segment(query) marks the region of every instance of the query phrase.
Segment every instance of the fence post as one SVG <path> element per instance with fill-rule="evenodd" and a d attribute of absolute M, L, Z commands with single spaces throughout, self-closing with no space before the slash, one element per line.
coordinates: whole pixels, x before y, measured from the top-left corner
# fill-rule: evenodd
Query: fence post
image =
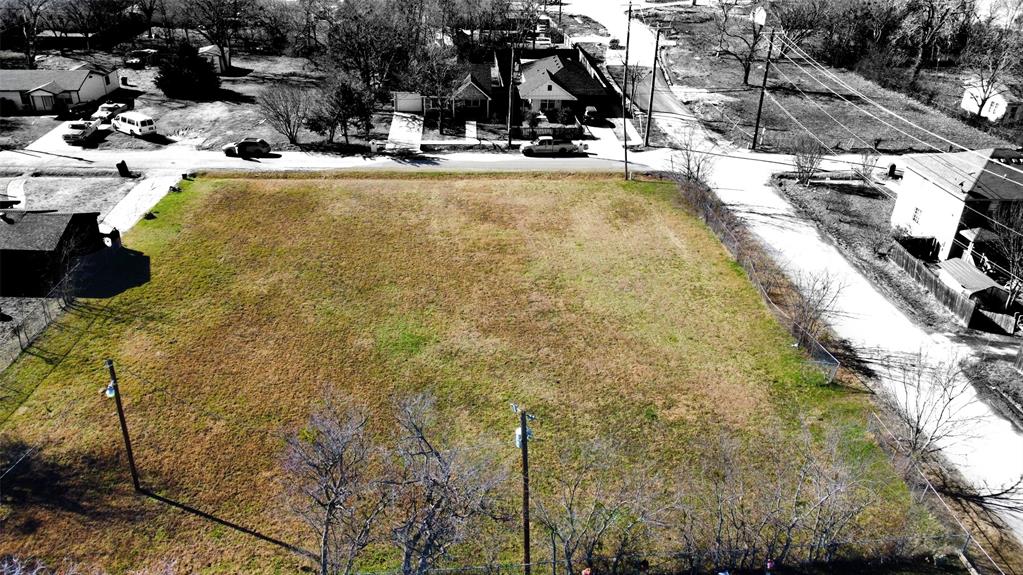
<path fill-rule="evenodd" d="M 1016 358 L 1015 365 L 1016 370 L 1023 374 L 1023 346 L 1022 344 Z"/>

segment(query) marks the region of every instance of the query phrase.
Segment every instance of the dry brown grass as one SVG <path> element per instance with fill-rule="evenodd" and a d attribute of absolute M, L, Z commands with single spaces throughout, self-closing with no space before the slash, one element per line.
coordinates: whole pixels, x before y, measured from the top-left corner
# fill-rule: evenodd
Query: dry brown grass
<path fill-rule="evenodd" d="M 152 281 L 111 300 L 89 302 L 41 340 L 40 348 L 71 349 L 57 366 L 27 354 L 0 376 L 2 384 L 39 383 L 35 392 L 3 425 L 4 436 L 43 446 L 26 481 L 46 475 L 48 483 L 5 492 L 4 550 L 59 559 L 65 555 L 117 569 L 173 558 L 188 572 L 291 572 L 298 562 L 284 551 L 131 494 L 112 405 L 96 393 L 106 381 L 101 362 L 108 355 L 118 362 L 144 484 L 153 490 L 289 541 L 301 541 L 300 531 L 279 500 L 281 434 L 300 425 L 326 383 L 344 390 L 373 409 L 375 432 L 385 434 L 394 398 L 415 390 L 430 390 L 437 395 L 448 439 L 483 438 L 513 462 L 511 401 L 519 401 L 538 414 L 535 473 L 556 473 L 558 446 L 587 437 L 615 435 L 632 447 L 628 456 L 668 466 L 691 460 L 709 433 L 724 429 L 755 439 L 765 430 L 792 430 L 799 417 L 863 426 L 864 397 L 818 384 L 744 276 L 709 231 L 674 205 L 673 185 L 595 177 L 410 177 L 395 179 L 377 174 L 322 180 L 200 179 L 169 196 L 126 239 L 127 245 L 152 257 Z M 883 506 L 867 516 L 879 526 L 897 523 L 905 513 L 906 489 L 893 478 Z M 884 459 L 865 436 L 854 457 Z M 385 547 L 368 562 L 373 566 L 390 564 Z M 518 554 L 511 528 L 504 555 Z M 88 335 L 69 345 L 67 338 L 84 330 Z"/>

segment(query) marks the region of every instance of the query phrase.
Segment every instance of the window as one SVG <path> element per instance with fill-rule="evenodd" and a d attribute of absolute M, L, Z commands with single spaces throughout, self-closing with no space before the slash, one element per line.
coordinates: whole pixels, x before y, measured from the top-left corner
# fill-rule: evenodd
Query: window
<path fill-rule="evenodd" d="M 547 91 L 549 91 L 549 92 L 553 90 L 553 88 L 551 84 L 548 84 L 547 87 Z"/>
<path fill-rule="evenodd" d="M 105 84 L 108 85 L 110 84 L 110 80 L 109 76 L 104 76 Z"/>
<path fill-rule="evenodd" d="M 541 99 L 540 102 L 539 107 L 541 111 L 553 109 L 556 109 L 560 107 L 558 100 L 549 100 Z"/>
<path fill-rule="evenodd" d="M 921 212 L 920 208 L 915 208 L 913 214 L 912 219 L 914 223 L 920 223 L 920 220 Z"/>

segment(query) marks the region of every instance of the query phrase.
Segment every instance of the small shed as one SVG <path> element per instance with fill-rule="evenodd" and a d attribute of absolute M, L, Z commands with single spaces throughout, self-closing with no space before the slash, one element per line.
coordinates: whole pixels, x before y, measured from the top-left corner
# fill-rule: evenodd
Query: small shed
<path fill-rule="evenodd" d="M 222 74 L 229 68 L 224 52 L 214 44 L 200 47 L 198 51 L 199 55 L 210 62 L 217 74 Z"/>
<path fill-rule="evenodd" d="M 11 296 L 35 296 L 44 295 L 59 281 L 74 257 L 96 251 L 103 246 L 102 237 L 98 227 L 98 212 L 66 213 L 51 211 L 3 209 L 0 214 L 0 295 Z"/>
<path fill-rule="evenodd" d="M 978 269 L 971 263 L 961 258 L 953 258 L 939 263 L 937 275 L 942 282 L 970 298 L 985 304 L 994 305 L 1004 304 L 1008 294 L 1000 284 Z"/>

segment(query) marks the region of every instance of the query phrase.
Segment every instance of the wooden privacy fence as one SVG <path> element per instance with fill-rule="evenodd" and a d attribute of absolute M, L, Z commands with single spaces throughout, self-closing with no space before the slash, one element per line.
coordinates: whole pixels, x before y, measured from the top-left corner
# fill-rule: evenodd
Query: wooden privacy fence
<path fill-rule="evenodd" d="M 976 303 L 944 283 L 922 262 L 913 256 L 897 242 L 893 242 L 888 256 L 909 274 L 923 287 L 935 296 L 945 307 L 951 311 L 964 326 L 970 326 L 976 310 Z"/>

